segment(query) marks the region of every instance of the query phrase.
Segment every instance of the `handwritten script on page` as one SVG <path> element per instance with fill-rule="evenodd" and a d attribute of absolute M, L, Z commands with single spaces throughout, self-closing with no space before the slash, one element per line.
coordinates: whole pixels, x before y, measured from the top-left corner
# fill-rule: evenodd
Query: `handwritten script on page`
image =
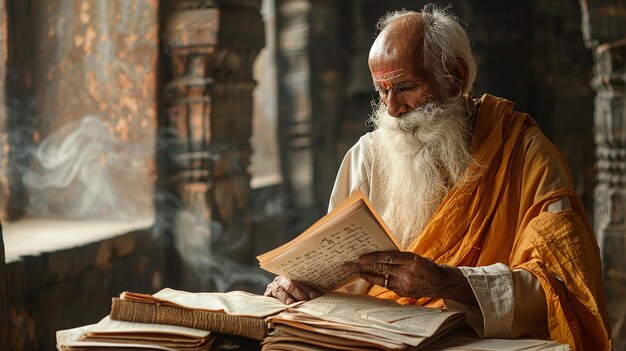
<path fill-rule="evenodd" d="M 293 280 L 305 283 L 319 288 L 326 291 L 330 291 L 339 287 L 350 278 L 349 274 L 344 272 L 341 267 L 344 262 L 356 262 L 361 254 L 379 251 L 398 250 L 396 245 L 370 211 L 364 203 L 356 203 L 344 216 L 332 219 L 322 226 L 318 227 L 316 233 L 280 252 L 276 256 L 262 264 L 262 268 L 275 274 L 285 276 Z"/>

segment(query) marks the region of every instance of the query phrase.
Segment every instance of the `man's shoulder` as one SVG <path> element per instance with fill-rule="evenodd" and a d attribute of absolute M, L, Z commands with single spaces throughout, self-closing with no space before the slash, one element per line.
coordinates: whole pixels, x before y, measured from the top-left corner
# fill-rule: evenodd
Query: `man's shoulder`
<path fill-rule="evenodd" d="M 479 104 L 481 110 L 489 110 L 489 114 L 507 114 L 512 112 L 516 104 L 511 100 L 493 95 L 485 93 L 479 98 L 474 100 L 475 102 Z"/>
<path fill-rule="evenodd" d="M 371 144 L 373 141 L 374 136 L 376 132 L 377 131 L 372 131 L 364 134 L 360 137 L 356 144 L 365 145 L 363 144 L 367 145 Z"/>
<path fill-rule="evenodd" d="M 350 154 L 356 154 L 354 153 L 370 155 L 372 147 L 374 140 L 374 135 L 375 131 L 371 132 L 368 132 L 359 137 L 359 138 L 352 146 L 347 153 Z"/>
<path fill-rule="evenodd" d="M 521 141 L 523 144 L 527 155 L 532 155 L 547 154 L 552 155 L 556 157 L 562 157 L 561 152 L 555 144 L 543 133 L 538 125 L 534 125 L 529 127 L 522 133 L 521 137 Z"/>

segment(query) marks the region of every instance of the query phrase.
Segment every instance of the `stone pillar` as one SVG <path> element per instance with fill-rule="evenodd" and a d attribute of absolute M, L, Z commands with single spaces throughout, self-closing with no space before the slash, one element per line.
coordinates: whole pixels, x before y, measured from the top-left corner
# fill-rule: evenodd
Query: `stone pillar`
<path fill-rule="evenodd" d="M 347 27 L 344 23 L 342 15 L 342 4 L 332 0 L 317 0 L 311 2 L 310 21 L 310 46 L 309 55 L 311 66 L 311 111 L 314 134 L 314 180 L 313 185 L 314 193 L 313 204 L 320 216 L 326 212 L 331 191 L 334 184 L 338 166 L 344 154 L 337 151 L 335 144 L 337 133 L 337 126 L 341 111 L 341 103 L 344 98 L 344 89 L 346 85 L 347 51 L 345 37 L 341 35 Z"/>
<path fill-rule="evenodd" d="M 310 29 L 309 20 L 311 5 L 309 0 L 277 0 L 276 5 L 276 23 L 278 40 L 277 55 L 279 141 L 281 160 L 281 166 L 288 204 L 290 225 L 296 233 L 307 226 L 315 216 L 314 203 L 314 170 L 313 166 L 314 152 L 313 128 L 311 98 L 311 77 L 309 53 L 309 33 Z"/>
<path fill-rule="evenodd" d="M 9 179 L 9 152 L 8 125 L 6 103 L 5 90 L 7 59 L 7 21 L 5 0 L 0 0 L 0 220 L 7 220 L 10 190 Z"/>
<path fill-rule="evenodd" d="M 345 13 L 344 8 L 346 4 L 327 0 L 314 1 L 302 0 L 280 0 L 276 2 L 278 47 L 277 58 L 279 114 L 279 137 L 282 172 L 289 209 L 291 234 L 297 234 L 325 213 L 339 163 L 344 154 L 336 150 L 337 121 L 339 117 L 346 84 L 347 57 L 348 45 L 343 34 L 348 28 L 346 21 L 340 20 Z"/>
<path fill-rule="evenodd" d="M 6 220 L 9 201 L 8 162 L 8 130 L 5 95 L 6 66 L 7 62 L 7 20 L 5 2 L 4 0 L 0 0 L 0 221 Z M 7 288 L 5 273 L 6 269 L 2 227 L 0 222 L 0 349 L 9 349 L 8 321 Z"/>
<path fill-rule="evenodd" d="M 612 323 L 616 350 L 626 350 L 626 301 L 623 297 L 626 293 L 626 219 L 626 54 L 626 17 L 623 10 L 626 6 L 626 0 L 581 0 L 583 37 L 587 46 L 593 51 L 594 63 L 592 85 L 596 92 L 594 118 L 594 135 L 596 146 L 597 183 L 594 194 L 594 225 L 603 260 L 603 269 L 609 317 Z"/>
<path fill-rule="evenodd" d="M 234 275 L 219 257 L 233 249 L 227 257 L 238 257 L 240 263 L 251 258 L 243 214 L 247 206 L 250 189 L 248 168 L 251 151 L 250 145 L 252 109 L 252 91 L 255 85 L 252 75 L 253 62 L 264 43 L 264 29 L 261 17 L 259 0 L 230 0 L 216 1 L 194 0 L 171 0 L 166 3 L 163 41 L 170 70 L 165 86 L 165 114 L 162 124 L 169 129 L 173 139 L 169 148 L 169 160 L 172 164 L 167 171 L 168 187 L 174 194 L 179 204 L 173 223 L 174 240 L 184 260 L 207 280 L 198 288 L 223 290 L 232 288 L 232 281 L 223 275 Z"/>

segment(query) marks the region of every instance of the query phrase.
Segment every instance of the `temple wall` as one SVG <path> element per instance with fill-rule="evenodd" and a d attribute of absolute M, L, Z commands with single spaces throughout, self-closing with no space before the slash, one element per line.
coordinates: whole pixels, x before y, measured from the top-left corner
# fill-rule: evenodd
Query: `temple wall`
<path fill-rule="evenodd" d="M 90 218 L 107 218 L 115 220 L 153 217 L 154 152 L 156 116 L 156 66 L 158 54 L 157 0 L 136 0 L 124 2 L 27 0 L 23 1 L 9 1 L 9 56 L 10 86 L 9 93 L 10 157 L 11 186 L 14 190 L 10 209 L 3 218 L 15 219 L 21 216 L 83 219 Z"/>
<path fill-rule="evenodd" d="M 111 298 L 125 291 L 155 292 L 162 288 L 166 278 L 164 246 L 161 241 L 155 240 L 151 230 L 134 232 L 73 248 L 68 248 L 26 257 L 7 263 L 4 267 L 4 283 L 6 287 L 7 305 L 9 350 L 54 350 L 56 331 L 96 323 L 110 312 Z M 84 235 L 90 235 L 92 230 L 85 226 Z M 63 235 L 59 230 L 56 235 Z"/>

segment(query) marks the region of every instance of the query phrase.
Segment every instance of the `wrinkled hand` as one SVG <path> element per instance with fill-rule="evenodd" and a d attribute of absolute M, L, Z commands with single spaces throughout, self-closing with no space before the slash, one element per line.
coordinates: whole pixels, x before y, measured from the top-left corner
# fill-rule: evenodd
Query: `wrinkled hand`
<path fill-rule="evenodd" d="M 416 298 L 425 297 L 450 299 L 469 304 L 477 304 L 474 294 L 466 278 L 458 268 L 439 264 L 421 256 L 410 252 L 389 251 L 371 253 L 360 256 L 358 263 L 347 263 L 342 266 L 345 272 L 358 272 L 360 277 L 368 282 L 382 286 L 394 292 L 400 296 Z"/>
<path fill-rule="evenodd" d="M 297 282 L 283 276 L 276 276 L 274 280 L 267 286 L 264 296 L 275 297 L 285 304 L 289 304 L 300 301 L 313 299 L 322 295 L 321 292 L 313 288 Z"/>

